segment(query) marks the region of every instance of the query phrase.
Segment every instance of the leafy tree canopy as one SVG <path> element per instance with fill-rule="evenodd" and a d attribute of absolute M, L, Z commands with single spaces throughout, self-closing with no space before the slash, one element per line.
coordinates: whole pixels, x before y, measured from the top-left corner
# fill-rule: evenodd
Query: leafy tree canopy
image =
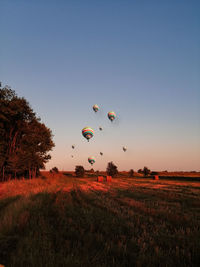
<path fill-rule="evenodd" d="M 107 166 L 107 170 L 106 170 L 108 175 L 113 177 L 117 175 L 118 174 L 118 170 L 116 165 L 112 162 L 109 162 Z"/>
<path fill-rule="evenodd" d="M 44 125 L 36 115 L 25 98 L 21 98 L 16 95 L 15 91 L 6 86 L 0 90 L 0 177 L 2 181 L 8 178 L 19 177 L 23 176 L 31 178 L 37 176 L 39 172 L 39 169 L 44 168 L 44 164 L 52 157 L 48 153 L 54 146 L 52 139 L 52 131 Z"/>

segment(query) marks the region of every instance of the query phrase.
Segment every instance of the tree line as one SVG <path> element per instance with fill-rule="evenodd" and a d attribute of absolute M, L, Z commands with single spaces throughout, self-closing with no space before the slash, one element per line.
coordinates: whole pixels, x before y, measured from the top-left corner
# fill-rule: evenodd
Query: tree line
<path fill-rule="evenodd" d="M 106 170 L 107 175 L 114 177 L 118 175 L 119 174 L 118 167 L 112 162 L 108 162 L 108 164 Z M 85 170 L 83 166 L 79 165 L 78 164 L 75 168 L 75 175 L 78 177 L 84 177 L 85 173 Z M 145 166 L 143 169 L 139 169 L 138 172 L 139 173 L 143 174 L 146 178 L 150 173 L 153 175 L 155 175 L 158 173 L 156 172 L 151 172 L 150 169 L 149 168 Z M 133 169 L 131 169 L 128 174 L 129 174 L 129 177 L 134 177 L 134 175 L 135 173 Z M 99 172 L 100 171 L 95 172 L 98 174 Z M 92 168 L 93 172 L 95 171 Z"/>
<path fill-rule="evenodd" d="M 35 177 L 39 175 L 39 169 L 43 169 L 45 163 L 52 157 L 48 153 L 54 146 L 52 139 L 52 133 L 50 129 L 46 127 L 44 123 L 42 123 L 40 119 L 32 109 L 26 99 L 22 97 L 18 97 L 14 90 L 11 90 L 7 85 L 3 88 L 0 88 L 0 181 L 4 181 L 10 179 L 22 177 L 31 178 Z"/>

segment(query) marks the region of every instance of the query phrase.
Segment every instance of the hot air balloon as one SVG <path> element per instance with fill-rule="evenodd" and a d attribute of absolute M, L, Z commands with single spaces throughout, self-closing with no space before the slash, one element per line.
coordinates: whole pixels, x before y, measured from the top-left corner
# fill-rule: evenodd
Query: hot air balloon
<path fill-rule="evenodd" d="M 88 161 L 92 166 L 95 162 L 95 158 L 91 156 L 92 157 L 88 157 Z"/>
<path fill-rule="evenodd" d="M 126 152 L 127 148 L 125 147 L 123 147 L 123 151 Z"/>
<path fill-rule="evenodd" d="M 111 121 L 112 122 L 116 117 L 116 115 L 114 111 L 110 111 L 109 113 L 108 111 L 108 117 Z"/>
<path fill-rule="evenodd" d="M 75 145 L 72 145 L 72 149 L 76 148 L 75 147 Z"/>
<path fill-rule="evenodd" d="M 73 155 L 70 156 L 73 158 Z"/>
<path fill-rule="evenodd" d="M 96 113 L 99 109 L 99 107 L 96 103 L 93 107 L 93 109 Z"/>
<path fill-rule="evenodd" d="M 89 127 L 86 127 L 82 129 L 82 134 L 89 142 L 89 139 L 93 137 L 94 133 L 94 130 L 93 129 Z"/>
<path fill-rule="evenodd" d="M 100 126 L 99 129 L 101 131 L 104 129 Z"/>
<path fill-rule="evenodd" d="M 103 154 L 101 151 L 100 153 L 101 157 Z"/>

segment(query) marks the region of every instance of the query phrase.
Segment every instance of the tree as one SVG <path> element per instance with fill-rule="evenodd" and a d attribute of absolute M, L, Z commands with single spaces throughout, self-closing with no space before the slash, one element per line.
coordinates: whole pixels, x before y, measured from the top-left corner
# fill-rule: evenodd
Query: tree
<path fill-rule="evenodd" d="M 134 170 L 132 168 L 129 172 L 129 177 L 133 177 L 134 175 Z"/>
<path fill-rule="evenodd" d="M 106 170 L 108 175 L 113 177 L 117 175 L 118 173 L 117 167 L 113 162 L 109 162 L 107 166 L 107 170 Z"/>
<path fill-rule="evenodd" d="M 59 171 L 57 167 L 53 167 L 52 170 L 53 173 L 59 173 Z"/>
<path fill-rule="evenodd" d="M 78 164 L 75 168 L 75 173 L 77 177 L 84 177 L 85 171 L 84 167 L 79 165 Z"/>
<path fill-rule="evenodd" d="M 141 174 L 143 173 L 143 170 L 141 169 L 140 168 L 137 172 Z"/>
<path fill-rule="evenodd" d="M 44 168 L 44 164 L 52 157 L 48 153 L 54 145 L 52 138 L 51 130 L 49 129 L 43 124 L 30 107 L 26 99 L 18 97 L 14 91 L 7 87 L 2 88 L 4 89 L 0 89 L 0 175 L 4 181 L 8 177 L 27 176 L 30 178 L 37 176 L 39 172 L 39 169 Z"/>
<path fill-rule="evenodd" d="M 151 172 L 149 168 L 148 170 L 148 167 L 145 166 L 143 169 L 143 172 L 144 176 L 148 176 L 150 173 Z"/>

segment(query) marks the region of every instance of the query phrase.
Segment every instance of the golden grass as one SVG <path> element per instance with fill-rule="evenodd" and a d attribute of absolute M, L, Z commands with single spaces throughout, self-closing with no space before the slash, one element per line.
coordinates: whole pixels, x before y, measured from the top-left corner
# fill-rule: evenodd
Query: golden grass
<path fill-rule="evenodd" d="M 82 178 L 70 177 L 66 176 L 61 173 L 52 175 L 46 172 L 46 175 L 42 177 L 36 179 L 18 180 L 13 180 L 5 182 L 0 184 L 0 199 L 8 197 L 12 197 L 20 195 L 25 196 L 33 195 L 39 193 L 45 192 L 54 193 L 61 191 L 68 192 L 76 188 L 79 186 L 81 190 L 86 191 L 98 191 L 111 192 L 117 189 L 121 189 L 125 190 L 131 187 L 145 187 L 151 189 L 161 189 L 170 192 L 170 187 L 173 187 L 173 191 L 178 191 L 180 187 L 182 188 L 187 187 L 191 187 L 193 192 L 200 190 L 200 182 L 188 181 L 177 181 L 169 180 L 171 181 L 161 180 L 157 180 L 142 178 L 113 178 L 111 183 L 105 182 L 97 182 L 95 178 Z"/>

